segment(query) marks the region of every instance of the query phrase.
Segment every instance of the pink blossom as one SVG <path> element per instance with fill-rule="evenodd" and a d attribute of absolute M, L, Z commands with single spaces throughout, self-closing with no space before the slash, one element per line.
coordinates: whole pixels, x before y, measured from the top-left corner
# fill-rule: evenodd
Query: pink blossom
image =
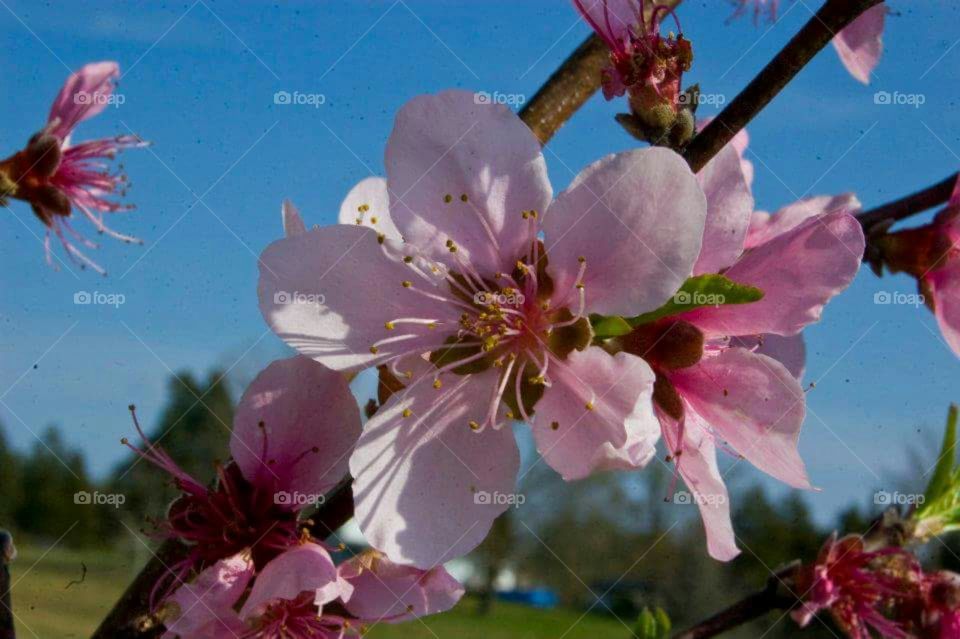
<path fill-rule="evenodd" d="M 170 570 L 177 580 L 192 569 L 205 567 L 246 550 L 257 568 L 302 540 L 300 513 L 313 506 L 346 475 L 348 457 L 360 433 L 359 410 L 344 377 L 305 357 L 273 361 L 247 388 L 237 408 L 230 443 L 232 461 L 217 468 L 217 483 L 209 489 L 183 471 L 167 453 L 147 440 L 134 416 L 137 430 L 143 440 L 142 450 L 124 441 L 133 450 L 170 474 L 183 494 L 171 504 L 161 531 L 192 546 L 189 557 Z M 155 594 L 169 584 L 157 583 Z"/>
<path fill-rule="evenodd" d="M 705 524 L 709 552 L 715 559 L 728 560 L 739 554 L 732 529 L 728 494 L 716 461 L 716 446 L 725 447 L 775 478 L 797 488 L 810 488 L 804 464 L 796 448 L 805 412 L 805 396 L 798 379 L 802 375 L 804 350 L 799 334 L 805 326 L 818 320 L 826 302 L 850 284 L 858 269 L 865 244 L 862 229 L 849 210 L 858 205 L 853 197 L 815 198 L 794 204 L 773 215 L 755 213 L 737 150 L 729 145 L 697 175 L 707 198 L 708 210 L 702 249 L 693 272 L 698 274 L 721 273 L 736 283 L 757 287 L 765 294 L 760 302 L 707 306 L 637 327 L 621 341 L 625 350 L 643 357 L 657 374 L 653 397 L 671 457 L 699 506 Z"/>
<path fill-rule="evenodd" d="M 838 539 L 835 533 L 824 545 L 815 563 L 801 568 L 795 583 L 802 600 L 801 606 L 790 613 L 800 627 L 806 627 L 817 613 L 828 612 L 839 628 L 851 639 L 872 639 L 871 630 L 888 639 L 905 639 L 909 636 L 898 623 L 884 616 L 883 611 L 895 604 L 915 598 L 920 571 L 913 557 L 900 548 L 890 548 L 869 552 L 864 549 L 863 541 L 857 534 Z"/>
<path fill-rule="evenodd" d="M 924 575 L 922 582 L 922 589 L 923 605 L 921 625 L 932 639 L 960 639 L 960 575 L 949 571 L 939 571 Z"/>
<path fill-rule="evenodd" d="M 882 39 L 885 21 L 888 9 L 884 3 L 880 3 L 867 10 L 833 38 L 832 43 L 843 65 L 854 78 L 865 84 L 869 83 L 872 73 L 879 62 L 883 47 Z M 771 23 L 777 19 L 779 0 L 735 0 L 737 7 L 732 18 L 742 16 L 752 5 L 754 22 L 758 22 L 765 13 Z"/>
<path fill-rule="evenodd" d="M 945 340 L 954 353 L 960 356 L 960 180 L 958 180 L 947 206 L 939 212 L 931 223 L 923 226 L 890 233 L 879 238 L 875 242 L 882 254 L 882 262 L 893 272 L 907 272 L 917 279 L 919 288 L 934 313 Z"/>
<path fill-rule="evenodd" d="M 289 549 L 266 564 L 253 581 L 243 605 L 237 611 L 237 605 L 247 591 L 255 570 L 254 563 L 246 552 L 224 559 L 201 573 L 194 582 L 181 586 L 168 601 L 167 638 L 200 639 L 290 639 L 360 637 L 365 624 L 394 623 L 445 611 L 453 607 L 464 593 L 462 586 L 441 567 L 426 571 L 394 564 L 375 551 L 367 551 L 336 567 L 324 547 L 308 542 Z"/>
<path fill-rule="evenodd" d="M 101 113 L 114 98 L 115 81 L 119 76 L 119 66 L 114 62 L 99 62 L 86 65 L 69 77 L 52 105 L 46 126 L 31 138 L 25 149 L 0 162 L 0 196 L 6 195 L 29 202 L 35 214 L 47 228 L 45 239 L 46 260 L 52 264 L 50 231 L 58 238 L 70 258 L 81 267 L 89 266 L 101 274 L 105 272 L 72 243 L 70 239 L 87 248 L 97 248 L 95 244 L 84 237 L 70 225 L 75 207 L 95 226 L 97 232 L 127 242 L 141 242 L 135 238 L 117 232 L 106 226 L 104 215 L 132 210 L 132 206 L 118 203 L 110 197 L 125 194 L 127 181 L 126 176 L 111 171 L 108 164 L 122 150 L 147 145 L 135 135 L 122 135 L 73 144 L 71 138 L 74 128 L 81 122 Z"/>
<path fill-rule="evenodd" d="M 671 121 L 679 108 L 683 73 L 689 69 L 692 62 L 692 49 L 689 41 L 684 39 L 683 35 L 663 37 L 660 33 L 663 17 L 674 14 L 671 8 L 654 3 L 648 11 L 647 0 L 573 0 L 574 5 L 583 18 L 603 40 L 610 51 L 610 66 L 603 70 L 602 87 L 606 100 L 628 93 L 633 113 L 655 115 L 658 121 Z"/>
<path fill-rule="evenodd" d="M 366 180 L 349 195 L 341 213 L 342 224 L 306 232 L 302 222 L 288 224 L 296 233 L 269 246 L 262 255 L 259 292 L 262 314 L 275 332 L 302 353 L 338 370 L 352 371 L 383 364 L 404 384 L 367 424 L 351 461 L 358 522 L 370 543 L 394 560 L 427 569 L 470 550 L 482 540 L 494 518 L 508 508 L 520 462 L 509 423 L 513 419 L 531 423 L 542 457 L 568 480 L 623 463 L 620 450 L 633 437 L 638 465 L 651 458 L 659 429 L 651 409 L 652 371 L 640 358 L 624 353 L 613 356 L 590 343 L 589 313 L 634 314 L 658 308 L 690 274 L 701 243 L 705 198 L 685 162 L 671 150 L 648 149 L 607 156 L 588 167 L 554 201 L 539 143 L 521 120 L 502 105 L 477 104 L 473 93 L 450 91 L 414 99 L 400 110 L 386 150 L 387 180 Z M 285 304 L 278 294 L 293 290 L 319 301 L 316 305 Z"/>

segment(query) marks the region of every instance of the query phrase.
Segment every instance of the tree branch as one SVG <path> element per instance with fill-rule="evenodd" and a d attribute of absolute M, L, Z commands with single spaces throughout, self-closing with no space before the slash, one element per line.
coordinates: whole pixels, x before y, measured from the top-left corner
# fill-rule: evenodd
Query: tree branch
<path fill-rule="evenodd" d="M 9 567 L 9 563 L 14 559 L 16 554 L 14 548 L 12 538 L 8 532 L 0 529 L 0 639 L 15 639 L 15 632 L 14 617 L 12 609 L 11 589 L 12 585 Z"/>
<path fill-rule="evenodd" d="M 684 157 L 696 173 L 761 111 L 762 111 L 814 56 L 829 43 L 835 35 L 869 8 L 878 4 L 883 0 L 828 0 L 823 6 L 775 57 L 725 109 L 699 134 L 693 139 L 684 152 Z"/>
<path fill-rule="evenodd" d="M 902 220 L 948 202 L 958 179 L 958 174 L 954 173 L 940 182 L 920 191 L 862 213 L 856 216 L 866 232 L 874 226 L 887 221 L 894 222 Z"/>

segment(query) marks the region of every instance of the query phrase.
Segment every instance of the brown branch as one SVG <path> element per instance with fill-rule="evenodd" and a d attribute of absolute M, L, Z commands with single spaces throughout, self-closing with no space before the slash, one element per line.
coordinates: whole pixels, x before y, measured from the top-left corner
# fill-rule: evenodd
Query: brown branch
<path fill-rule="evenodd" d="M 718 613 L 690 628 L 675 635 L 672 639 L 705 639 L 716 636 L 760 617 L 772 611 L 787 609 L 797 603 L 797 598 L 788 592 L 789 588 L 786 584 L 791 580 L 791 575 L 796 569 L 797 563 L 795 562 L 770 577 L 765 588 L 744 598 Z"/>
<path fill-rule="evenodd" d="M 886 222 L 894 222 L 902 220 L 948 202 L 957 182 L 958 174 L 954 173 L 942 181 L 927 188 L 857 215 L 858 220 L 866 231 L 878 224 Z"/>
<path fill-rule="evenodd" d="M 764 108 L 777 96 L 780 92 L 815 55 L 829 43 L 834 36 L 868 9 L 878 4 L 883 0 L 828 0 L 823 6 L 775 57 L 725 109 L 698 135 L 693 139 L 684 152 L 684 157 L 696 173 Z"/>
<path fill-rule="evenodd" d="M 15 626 L 11 594 L 12 583 L 9 568 L 9 564 L 14 558 L 16 554 L 14 548 L 12 538 L 8 532 L 0 529 L 0 639 L 15 639 Z"/>

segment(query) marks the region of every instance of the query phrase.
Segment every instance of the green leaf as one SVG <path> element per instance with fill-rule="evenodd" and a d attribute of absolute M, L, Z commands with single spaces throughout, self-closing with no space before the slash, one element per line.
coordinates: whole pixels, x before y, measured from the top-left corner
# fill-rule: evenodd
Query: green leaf
<path fill-rule="evenodd" d="M 633 327 L 701 307 L 749 303 L 759 301 L 765 293 L 758 288 L 737 283 L 722 275 L 716 274 L 706 274 L 688 278 L 668 302 L 656 310 L 624 320 Z"/>
<path fill-rule="evenodd" d="M 593 314 L 590 319 L 595 338 L 600 339 L 604 339 L 626 335 L 632 330 L 632 326 L 623 318 L 619 316 L 605 316 Z"/>
<path fill-rule="evenodd" d="M 657 625 L 662 637 L 666 637 L 670 632 L 672 628 L 672 624 L 670 619 L 666 612 L 662 608 L 658 607 L 655 612 L 655 616 L 657 621 Z"/>
<path fill-rule="evenodd" d="M 670 633 L 671 627 L 671 623 L 669 618 L 663 609 L 658 607 L 653 612 L 648 608 L 644 608 L 640 614 L 634 629 L 634 636 L 638 639 L 666 639 Z"/>
<path fill-rule="evenodd" d="M 954 482 L 955 449 L 958 414 L 957 405 L 951 405 L 949 409 L 946 428 L 940 453 L 935 470 L 925 492 L 925 503 L 931 503 L 938 499 L 951 489 Z"/>

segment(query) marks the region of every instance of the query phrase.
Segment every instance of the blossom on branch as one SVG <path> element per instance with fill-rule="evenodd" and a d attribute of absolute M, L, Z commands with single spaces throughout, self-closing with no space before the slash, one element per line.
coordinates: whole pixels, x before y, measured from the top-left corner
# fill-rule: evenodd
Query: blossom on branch
<path fill-rule="evenodd" d="M 110 198 L 125 195 L 128 182 L 125 175 L 112 172 L 108 163 L 122 150 L 145 146 L 145 142 L 135 135 L 121 135 L 74 144 L 70 138 L 77 124 L 101 113 L 108 105 L 116 103 L 115 82 L 120 74 L 116 62 L 99 62 L 86 65 L 69 77 L 52 105 L 46 126 L 31 138 L 25 148 L 0 162 L 0 203 L 6 196 L 30 203 L 34 213 L 46 228 L 44 244 L 47 262 L 52 264 L 50 232 L 57 237 L 70 259 L 83 268 L 88 266 L 103 275 L 104 270 L 84 254 L 73 242 L 87 248 L 96 248 L 96 244 L 85 238 L 71 224 L 76 208 L 95 227 L 97 232 L 127 242 L 141 242 L 137 238 L 119 233 L 107 226 L 104 214 L 130 211 L 133 205 L 124 205 Z"/>

